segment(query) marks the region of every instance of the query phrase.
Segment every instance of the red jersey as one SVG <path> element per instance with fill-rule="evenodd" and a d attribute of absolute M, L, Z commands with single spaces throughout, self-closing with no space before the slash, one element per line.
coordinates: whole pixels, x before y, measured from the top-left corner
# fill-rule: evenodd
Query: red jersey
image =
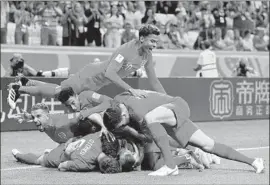
<path fill-rule="evenodd" d="M 105 76 L 106 71 L 110 70 L 112 71 L 116 71 L 118 75 L 122 78 L 129 76 L 133 72 L 145 65 L 152 55 L 151 53 L 148 53 L 144 56 L 140 56 L 138 50 L 138 41 L 133 40 L 129 42 L 122 45 L 115 51 L 113 53 L 110 58 L 106 61 L 94 63 L 90 63 L 83 68 L 78 72 L 62 83 L 61 82 L 61 86 L 67 86 L 72 87 L 74 91 L 78 94 L 83 91 L 88 90 L 97 91 L 102 87 L 112 82 L 107 78 Z"/>
<path fill-rule="evenodd" d="M 83 122 L 79 122 L 79 118 L 77 117 L 75 113 L 71 114 L 58 114 L 50 115 L 50 122 L 49 126 L 45 128 L 44 132 L 54 141 L 60 144 L 65 142 L 69 139 L 74 137 L 91 133 L 91 126 L 87 121 Z"/>
<path fill-rule="evenodd" d="M 87 135 L 80 139 L 76 141 L 76 150 L 71 154 L 70 159 L 67 163 L 67 167 L 68 171 L 93 171 L 97 166 L 97 159 L 101 152 L 102 154 L 102 145 L 100 136 L 100 132 L 98 132 L 91 134 Z"/>

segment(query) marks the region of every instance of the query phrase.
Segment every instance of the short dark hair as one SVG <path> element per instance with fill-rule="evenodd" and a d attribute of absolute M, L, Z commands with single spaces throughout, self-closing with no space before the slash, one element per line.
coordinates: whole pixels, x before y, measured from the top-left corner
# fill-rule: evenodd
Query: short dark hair
<path fill-rule="evenodd" d="M 102 152 L 106 154 L 108 156 L 112 156 L 110 157 L 116 158 L 120 147 L 119 144 L 118 140 L 116 139 L 113 141 L 109 142 L 104 135 L 101 137 L 102 147 Z"/>
<path fill-rule="evenodd" d="M 106 128 L 110 131 L 114 130 L 116 128 L 117 124 L 121 122 L 122 119 L 121 114 L 122 114 L 120 106 L 120 102 L 116 101 L 117 100 L 112 100 L 111 103 L 111 107 L 106 110 L 103 117 L 103 121 Z"/>
<path fill-rule="evenodd" d="M 203 42 L 203 43 L 205 47 L 205 49 L 206 49 L 210 48 L 211 44 L 210 41 L 206 40 Z"/>
<path fill-rule="evenodd" d="M 71 87 L 67 87 L 67 88 L 62 89 L 59 94 L 58 96 L 58 100 L 62 103 L 64 104 L 70 97 L 75 95 L 75 93 Z"/>
<path fill-rule="evenodd" d="M 122 171 L 121 166 L 119 162 L 119 161 L 114 158 L 110 156 L 106 156 L 102 158 L 100 162 L 99 160 L 99 168 L 101 173 L 108 173 L 106 174 L 115 173 L 120 173 Z"/>
<path fill-rule="evenodd" d="M 160 35 L 160 31 L 159 28 L 154 25 L 150 24 L 147 24 L 143 26 L 139 29 L 139 37 L 144 36 L 142 37 L 146 37 L 151 34 L 158 35 Z"/>
<path fill-rule="evenodd" d="M 121 163 L 122 171 L 125 172 L 129 172 L 133 170 L 135 168 L 133 167 L 136 161 L 135 161 L 134 157 L 130 154 L 120 155 L 123 153 L 121 152 L 120 151 L 119 159 L 120 165 Z"/>

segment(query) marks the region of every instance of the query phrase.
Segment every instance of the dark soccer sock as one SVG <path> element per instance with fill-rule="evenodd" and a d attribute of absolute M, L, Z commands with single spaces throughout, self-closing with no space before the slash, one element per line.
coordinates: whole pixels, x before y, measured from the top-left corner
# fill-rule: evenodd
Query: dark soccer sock
<path fill-rule="evenodd" d="M 159 148 L 162 154 L 163 154 L 164 162 L 167 166 L 173 169 L 177 165 L 175 165 L 171 151 L 170 145 L 169 144 L 169 140 L 166 131 L 163 126 L 158 123 L 152 123 L 148 125 L 149 129 L 150 130 L 152 135 L 155 142 Z"/>
<path fill-rule="evenodd" d="M 32 153 L 22 154 L 18 154 L 20 153 L 16 154 L 16 158 L 19 160 L 17 161 L 28 164 L 34 164 L 38 165 L 37 162 L 37 158 L 38 160 L 39 156 Z"/>
<path fill-rule="evenodd" d="M 215 142 L 214 147 L 211 153 L 223 158 L 240 162 L 245 163 L 251 165 L 253 162 L 255 160 L 244 155 L 232 148 L 226 145 L 218 143 L 216 143 Z"/>

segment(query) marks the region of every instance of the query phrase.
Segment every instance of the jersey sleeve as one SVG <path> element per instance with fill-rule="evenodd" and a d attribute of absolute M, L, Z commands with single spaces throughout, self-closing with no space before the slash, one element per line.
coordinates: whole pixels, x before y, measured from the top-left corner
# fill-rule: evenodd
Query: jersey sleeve
<path fill-rule="evenodd" d="M 106 70 L 106 72 L 110 72 L 113 71 L 118 72 L 121 68 L 126 60 L 126 56 L 124 48 L 122 48 L 113 53 L 112 57 L 110 59 L 109 64 Z"/>
<path fill-rule="evenodd" d="M 86 100 L 90 103 L 100 104 L 104 102 L 105 101 L 111 100 L 113 98 L 108 97 L 108 96 L 97 93 L 93 91 L 85 91 L 84 93 L 83 91 Z"/>

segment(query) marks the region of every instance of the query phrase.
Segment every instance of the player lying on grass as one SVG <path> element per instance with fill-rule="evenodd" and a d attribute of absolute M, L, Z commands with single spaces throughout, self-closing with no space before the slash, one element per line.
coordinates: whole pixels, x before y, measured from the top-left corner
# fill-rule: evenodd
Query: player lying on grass
<path fill-rule="evenodd" d="M 32 164 L 39 165 L 49 168 L 57 168 L 61 171 L 92 171 L 100 169 L 102 173 L 117 173 L 121 172 L 121 168 L 120 164 L 116 159 L 116 154 L 109 151 L 111 155 L 106 155 L 107 151 L 106 150 L 107 147 L 103 145 L 110 142 L 104 142 L 105 140 L 107 141 L 105 137 L 100 137 L 101 133 L 97 132 L 95 133 L 89 134 L 82 137 L 73 138 L 73 142 L 68 142 L 60 144 L 59 146 L 48 152 L 46 152 L 37 158 Z M 13 156 L 18 160 L 19 153 Z M 111 157 L 112 154 L 115 158 Z"/>
<path fill-rule="evenodd" d="M 114 140 L 114 136 L 108 132 L 106 128 L 100 126 L 103 120 L 100 114 L 93 114 L 84 120 L 79 120 L 79 113 L 67 114 L 50 114 L 48 106 L 42 103 L 37 103 L 39 104 L 34 105 L 31 110 L 31 114 L 25 113 L 17 118 L 18 119 L 29 120 L 33 120 L 39 131 L 44 132 L 54 141 L 59 144 L 64 143 L 73 138 L 77 136 L 83 136 L 87 134 L 96 132 L 101 130 L 101 133 L 105 135 L 108 140 Z M 35 164 L 35 162 L 39 156 L 31 153 L 27 154 L 21 154 L 17 149 L 13 150 L 13 155 L 21 162 L 31 164 Z"/>
<path fill-rule="evenodd" d="M 22 86 L 18 84 L 10 85 L 8 100 L 9 105 L 14 109 L 16 106 L 16 101 L 19 97 L 21 92 L 33 95 L 41 95 L 47 97 L 57 97 L 61 90 L 67 87 L 71 87 L 77 95 L 78 94 L 86 90 L 98 91 L 99 89 L 112 82 L 124 89 L 128 91 L 133 95 L 137 97 L 144 97 L 145 95 L 144 91 L 133 88 L 121 79 L 124 78 L 143 66 L 145 66 L 146 72 L 151 85 L 155 91 L 165 93 L 164 89 L 156 76 L 152 59 L 152 50 L 156 47 L 160 31 L 155 25 L 143 25 L 139 31 L 139 40 L 134 40 L 122 45 L 117 49 L 113 53 L 107 61 L 92 63 L 90 63 L 83 68 L 78 72 L 62 82 L 60 86 L 56 84 L 51 84 L 49 83 L 31 87 L 24 85 L 31 84 L 27 78 L 21 79 Z M 16 96 L 11 95 L 12 91 Z"/>
<path fill-rule="evenodd" d="M 11 59 L 10 60 L 10 73 L 9 71 L 10 76 L 15 76 L 13 77 L 20 75 L 27 76 L 46 77 L 67 77 L 69 76 L 69 72 L 68 68 L 61 68 L 50 71 L 38 71 L 33 68 L 25 63 L 25 61 L 20 53 L 15 53 Z"/>
<path fill-rule="evenodd" d="M 122 172 L 128 172 L 133 170 L 140 166 L 143 160 L 144 156 L 144 151 L 143 147 L 139 144 L 127 139 L 118 139 L 113 142 L 108 142 L 104 137 L 101 139 L 102 147 L 102 151 L 104 154 L 100 154 L 101 153 L 100 146 L 100 138 L 94 134 L 90 134 L 80 139 L 69 144 L 68 145 L 65 151 L 65 155 L 70 159 L 61 163 L 58 168 L 61 171 L 90 171 L 97 170 L 96 167 L 99 166 L 100 171 L 103 173 L 112 173 L 112 168 L 108 169 L 109 165 L 114 169 L 113 173 Z M 196 165 L 199 165 L 191 156 L 187 155 L 175 155 L 174 159 L 178 165 L 188 163 L 192 163 Z M 155 165 L 153 166 L 158 166 L 164 163 L 163 158 L 159 152 L 159 158 L 155 158 L 155 160 L 150 163 Z M 105 153 L 108 157 L 112 157 L 102 161 L 98 159 L 104 155 Z M 155 152 L 156 156 L 158 155 L 158 151 L 150 151 L 149 149 L 147 155 L 152 152 Z M 147 167 L 148 161 L 144 161 L 144 168 Z M 147 170 L 154 170 L 151 167 Z M 151 146 L 152 149 L 156 146 Z"/>
<path fill-rule="evenodd" d="M 256 173 L 261 173 L 264 168 L 263 159 L 259 158 L 254 159 L 246 156 L 226 145 L 216 142 L 211 138 L 209 137 L 190 120 L 190 112 L 188 104 L 180 97 L 175 97 L 151 91 L 145 91 L 148 95 L 143 99 L 139 99 L 133 96 L 128 92 L 123 93 L 114 98 L 115 100 L 111 102 L 111 108 L 107 109 L 103 116 L 104 124 L 110 131 L 121 130 L 127 131 L 129 135 L 133 135 L 141 139 L 146 139 L 137 134 L 135 129 L 129 127 L 130 120 L 135 118 L 140 124 L 145 121 L 157 145 L 160 149 L 164 157 L 165 165 L 157 171 L 149 174 L 159 176 L 174 175 L 178 174 L 178 169 L 173 160 L 170 152 L 167 134 L 168 134 L 179 143 L 182 147 L 186 147 L 188 145 L 196 146 L 206 152 L 211 153 L 223 158 L 249 164 L 256 170 Z"/>

